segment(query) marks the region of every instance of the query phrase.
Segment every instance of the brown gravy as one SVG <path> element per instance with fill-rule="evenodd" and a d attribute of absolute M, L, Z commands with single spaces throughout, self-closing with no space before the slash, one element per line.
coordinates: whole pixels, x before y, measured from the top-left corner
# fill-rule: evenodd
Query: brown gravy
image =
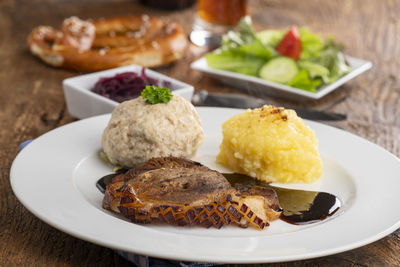
<path fill-rule="evenodd" d="M 238 183 L 243 185 L 254 186 L 254 185 L 267 187 L 271 187 L 277 194 L 281 208 L 283 209 L 280 219 L 292 224 L 307 224 L 320 221 L 332 215 L 340 208 L 341 204 L 340 200 L 334 195 L 329 193 L 323 192 L 289 189 L 272 186 L 264 182 L 255 179 L 246 175 L 235 173 L 222 173 L 233 186 Z"/>

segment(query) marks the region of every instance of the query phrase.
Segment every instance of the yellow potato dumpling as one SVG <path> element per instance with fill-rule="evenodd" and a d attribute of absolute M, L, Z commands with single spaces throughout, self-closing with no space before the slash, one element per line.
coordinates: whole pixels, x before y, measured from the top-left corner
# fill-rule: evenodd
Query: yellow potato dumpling
<path fill-rule="evenodd" d="M 223 140 L 220 146 L 220 152 L 217 158 L 217 162 L 226 166 L 236 172 L 251 176 L 266 182 L 291 183 L 311 183 L 321 177 L 322 173 L 322 164 L 318 150 L 318 142 L 314 133 L 293 110 L 289 110 L 272 106 L 264 106 L 264 107 L 243 112 L 228 119 L 222 126 Z"/>

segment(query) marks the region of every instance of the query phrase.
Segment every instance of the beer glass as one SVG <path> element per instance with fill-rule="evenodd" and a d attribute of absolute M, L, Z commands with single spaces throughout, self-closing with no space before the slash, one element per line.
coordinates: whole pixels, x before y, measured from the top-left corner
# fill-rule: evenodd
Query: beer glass
<path fill-rule="evenodd" d="M 233 29 L 236 24 L 238 23 L 241 18 L 249 13 L 248 0 L 197 0 L 197 12 L 192 31 L 190 35 L 190 40 L 195 44 L 201 46 L 207 45 L 208 46 L 218 46 L 221 40 L 221 36 L 229 30 Z"/>

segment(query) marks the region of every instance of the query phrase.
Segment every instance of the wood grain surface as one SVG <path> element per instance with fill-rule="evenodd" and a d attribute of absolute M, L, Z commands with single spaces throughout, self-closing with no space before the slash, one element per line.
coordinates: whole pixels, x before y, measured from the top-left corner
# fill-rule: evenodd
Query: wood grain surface
<path fill-rule="evenodd" d="M 19 144 L 25 140 L 35 138 L 48 131 L 75 120 L 68 114 L 62 89 L 61 80 L 80 74 L 75 72 L 52 68 L 44 64 L 30 54 L 26 46 L 26 37 L 33 28 L 39 25 L 48 25 L 59 27 L 64 18 L 74 15 L 84 18 L 96 18 L 132 14 L 148 14 L 166 17 L 181 23 L 189 34 L 193 20 L 194 7 L 177 11 L 167 11 L 148 8 L 133 0 L 19 0 L 1 0 L 0 5 L 0 197 L 0 266 L 132 266 L 128 262 L 109 249 L 80 240 L 55 229 L 33 216 L 14 196 L 9 181 L 10 166 L 18 151 Z M 326 37 L 331 35 L 339 42 L 345 44 L 347 54 L 373 61 L 372 69 L 321 100 L 302 103 L 291 103 L 285 100 L 273 99 L 279 103 L 296 105 L 344 113 L 348 114 L 348 120 L 333 124 L 377 144 L 400 157 L 400 18 L 400 0 L 353 0 L 339 1 L 309 0 L 305 1 L 289 0 L 255 1 L 251 2 L 251 14 L 257 29 L 272 28 L 284 28 L 294 24 L 305 26 Z M 310 260 L 276 264 L 265 264 L 261 266 L 400 266 L 400 235 L 395 233 L 364 247 L 334 255 Z M 189 68 L 189 64 L 204 53 L 205 49 L 190 45 L 183 59 L 175 64 L 156 70 L 172 77 L 194 85 L 196 90 L 205 89 L 216 92 L 248 93 L 246 91 L 232 88 Z M 376 211 L 371 216 L 386 216 Z M 344 98 L 342 102 L 330 105 Z"/>

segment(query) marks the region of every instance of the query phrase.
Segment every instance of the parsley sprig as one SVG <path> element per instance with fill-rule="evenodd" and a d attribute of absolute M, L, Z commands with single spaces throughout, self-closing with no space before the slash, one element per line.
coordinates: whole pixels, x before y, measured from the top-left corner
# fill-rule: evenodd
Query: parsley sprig
<path fill-rule="evenodd" d="M 150 104 L 167 103 L 171 100 L 172 96 L 173 96 L 171 92 L 168 88 L 162 88 L 155 86 L 151 85 L 147 85 L 141 93 L 142 98 L 146 100 L 146 103 Z"/>

